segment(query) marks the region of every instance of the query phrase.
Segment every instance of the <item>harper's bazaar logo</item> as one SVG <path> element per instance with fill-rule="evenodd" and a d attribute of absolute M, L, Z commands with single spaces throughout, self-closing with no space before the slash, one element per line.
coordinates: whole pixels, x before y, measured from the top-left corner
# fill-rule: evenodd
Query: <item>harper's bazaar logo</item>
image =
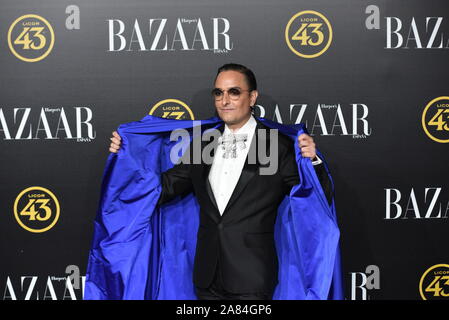
<path fill-rule="evenodd" d="M 444 219 L 448 218 L 449 210 L 449 201 L 446 200 L 442 194 L 442 187 L 430 187 L 425 189 L 412 188 L 409 190 L 400 190 L 396 188 L 385 188 L 385 220 L 406 219 Z"/>
<path fill-rule="evenodd" d="M 226 18 L 218 17 L 205 19 L 197 18 L 179 18 L 175 20 L 164 18 L 152 18 L 142 21 L 135 18 L 132 22 L 121 19 L 108 19 L 108 52 L 126 52 L 135 51 L 139 52 L 166 51 L 211 51 L 215 53 L 227 53 L 233 49 L 230 32 L 230 21 Z"/>
<path fill-rule="evenodd" d="M 85 276 L 82 276 L 78 266 L 74 265 L 68 265 L 65 270 L 65 274 L 61 275 L 37 276 L 30 275 L 20 276 L 7 276 L 6 280 L 1 279 L 1 284 L 5 288 L 0 288 L 0 292 L 3 292 L 3 300 L 76 300 L 83 299 L 84 295 L 85 281 Z"/>
<path fill-rule="evenodd" d="M 445 39 L 444 35 L 440 29 L 443 21 L 443 17 L 428 17 L 416 19 L 416 21 L 414 16 L 410 19 L 404 19 L 404 23 L 399 17 L 386 17 L 387 24 L 386 29 L 386 49 L 396 49 L 400 48 L 409 49 L 409 48 L 416 49 L 449 49 L 449 39 Z"/>
<path fill-rule="evenodd" d="M 280 123 L 304 123 L 311 136 L 315 135 L 326 136 L 349 136 L 355 139 L 365 139 L 372 135 L 372 130 L 368 119 L 369 113 L 369 108 L 367 104 L 361 103 L 339 104 L 341 103 L 320 103 L 316 105 L 311 105 L 304 103 L 292 103 L 287 107 L 280 107 L 277 103 L 274 108 L 267 108 L 260 104 L 255 105 L 255 111 L 257 116 L 264 117 Z M 285 113 L 288 109 L 288 114 Z"/>
<path fill-rule="evenodd" d="M 365 272 L 351 272 L 351 300 L 369 300 L 370 296 L 368 295 L 368 291 L 375 289 L 376 290 L 380 290 L 380 270 L 378 266 L 374 265 L 370 265 L 366 267 Z"/>
<path fill-rule="evenodd" d="M 24 189 L 16 198 L 14 205 L 14 215 L 16 220 L 21 227 L 30 232 L 37 233 L 41 233 L 49 230 L 57 223 L 60 213 L 60 207 L 59 202 L 54 193 L 46 188 L 35 186 Z"/>
<path fill-rule="evenodd" d="M 65 139 L 74 140 L 78 142 L 90 142 L 97 136 L 92 123 L 93 113 L 90 107 L 75 107 L 71 108 L 57 107 L 33 108 L 29 107 L 21 108 L 5 108 L 0 108 L 0 139 L 7 140 L 33 140 L 37 139 L 52 140 Z"/>
<path fill-rule="evenodd" d="M 55 37 L 53 29 L 50 23 L 43 17 L 33 14 L 27 14 L 16 19 L 11 25 L 8 31 L 8 45 L 12 53 L 19 59 L 26 62 L 36 62 L 43 59 L 49 55 L 53 48 Z"/>
<path fill-rule="evenodd" d="M 444 17 L 436 16 L 441 13 L 438 11 L 432 16 L 417 16 L 405 17 L 391 16 L 385 17 L 386 44 L 384 49 L 449 49 L 448 24 Z M 379 6 L 374 5 L 368 5 L 364 13 L 368 14 L 365 23 L 367 30 L 381 29 L 381 23 L 382 19 Z"/>
<path fill-rule="evenodd" d="M 194 120 L 194 115 L 192 111 L 187 104 L 180 100 L 176 99 L 165 99 L 155 104 L 150 110 L 149 115 L 157 116 L 159 117 L 180 120 Z"/>
<path fill-rule="evenodd" d="M 290 50 L 301 58 L 315 58 L 323 54 L 329 47 L 331 45 L 333 36 L 332 27 L 328 19 L 322 14 L 318 12 L 310 10 L 307 10 L 296 13 L 288 22 L 285 29 L 285 40 Z"/>

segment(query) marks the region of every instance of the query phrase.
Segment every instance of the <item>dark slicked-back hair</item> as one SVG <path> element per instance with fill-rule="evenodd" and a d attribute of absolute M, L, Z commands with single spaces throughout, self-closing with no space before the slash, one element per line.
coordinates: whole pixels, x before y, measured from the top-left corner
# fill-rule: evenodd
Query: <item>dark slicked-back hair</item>
<path fill-rule="evenodd" d="M 215 80 L 221 72 L 226 71 L 236 71 L 242 73 L 245 77 L 250 91 L 255 90 L 257 90 L 257 84 L 255 76 L 253 72 L 248 68 L 242 65 L 233 63 L 229 63 L 222 66 L 218 69 L 217 74 Z"/>

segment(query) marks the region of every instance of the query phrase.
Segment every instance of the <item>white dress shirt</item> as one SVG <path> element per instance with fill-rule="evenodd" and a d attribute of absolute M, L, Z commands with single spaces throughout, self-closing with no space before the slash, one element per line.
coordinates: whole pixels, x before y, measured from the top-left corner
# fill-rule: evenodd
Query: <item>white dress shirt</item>
<path fill-rule="evenodd" d="M 216 150 L 208 178 L 220 213 L 222 215 L 237 184 L 244 166 L 245 162 L 255 131 L 257 123 L 252 114 L 248 121 L 239 129 L 231 131 L 227 125 L 225 124 L 223 135 L 230 134 L 247 134 L 247 139 L 245 143 L 246 148 L 242 149 L 237 148 L 237 157 L 235 158 L 229 157 L 225 159 L 223 155 L 225 151 L 219 145 Z M 312 162 L 313 165 L 321 164 L 321 161 L 317 156 L 318 160 Z"/>
<path fill-rule="evenodd" d="M 242 149 L 237 148 L 237 157 L 235 158 L 230 157 L 226 158 L 223 157 L 225 151 L 218 145 L 209 174 L 209 181 L 220 213 L 222 215 L 239 179 L 252 141 L 257 123 L 252 115 L 247 122 L 240 128 L 232 132 L 226 124 L 224 130 L 223 135 L 234 133 L 235 134 L 247 134 L 247 139 L 245 143 L 246 148 Z"/>

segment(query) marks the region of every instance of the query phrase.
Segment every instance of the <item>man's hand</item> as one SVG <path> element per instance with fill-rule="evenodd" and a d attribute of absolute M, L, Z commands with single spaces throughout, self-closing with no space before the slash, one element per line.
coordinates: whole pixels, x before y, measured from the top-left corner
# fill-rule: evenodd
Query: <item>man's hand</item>
<path fill-rule="evenodd" d="M 120 148 L 121 144 L 121 138 L 117 131 L 114 131 L 112 134 L 114 135 L 109 139 L 112 141 L 110 145 L 109 150 L 110 152 L 117 153 Z"/>
<path fill-rule="evenodd" d="M 302 157 L 309 158 L 313 161 L 316 157 L 316 146 L 314 142 L 313 138 L 306 134 L 301 134 L 298 138 L 298 145 L 301 150 Z"/>

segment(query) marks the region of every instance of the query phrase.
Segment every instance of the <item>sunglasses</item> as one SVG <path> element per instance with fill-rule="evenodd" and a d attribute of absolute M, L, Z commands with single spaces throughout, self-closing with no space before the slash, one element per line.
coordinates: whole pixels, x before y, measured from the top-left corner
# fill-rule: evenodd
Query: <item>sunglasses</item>
<path fill-rule="evenodd" d="M 232 100 L 237 100 L 239 99 L 242 92 L 247 91 L 249 92 L 253 90 L 245 90 L 238 88 L 234 87 L 227 90 L 223 90 L 216 88 L 213 89 L 211 93 L 215 100 L 215 101 L 219 101 L 223 99 L 225 91 L 226 92 L 228 92 L 229 98 Z"/>

